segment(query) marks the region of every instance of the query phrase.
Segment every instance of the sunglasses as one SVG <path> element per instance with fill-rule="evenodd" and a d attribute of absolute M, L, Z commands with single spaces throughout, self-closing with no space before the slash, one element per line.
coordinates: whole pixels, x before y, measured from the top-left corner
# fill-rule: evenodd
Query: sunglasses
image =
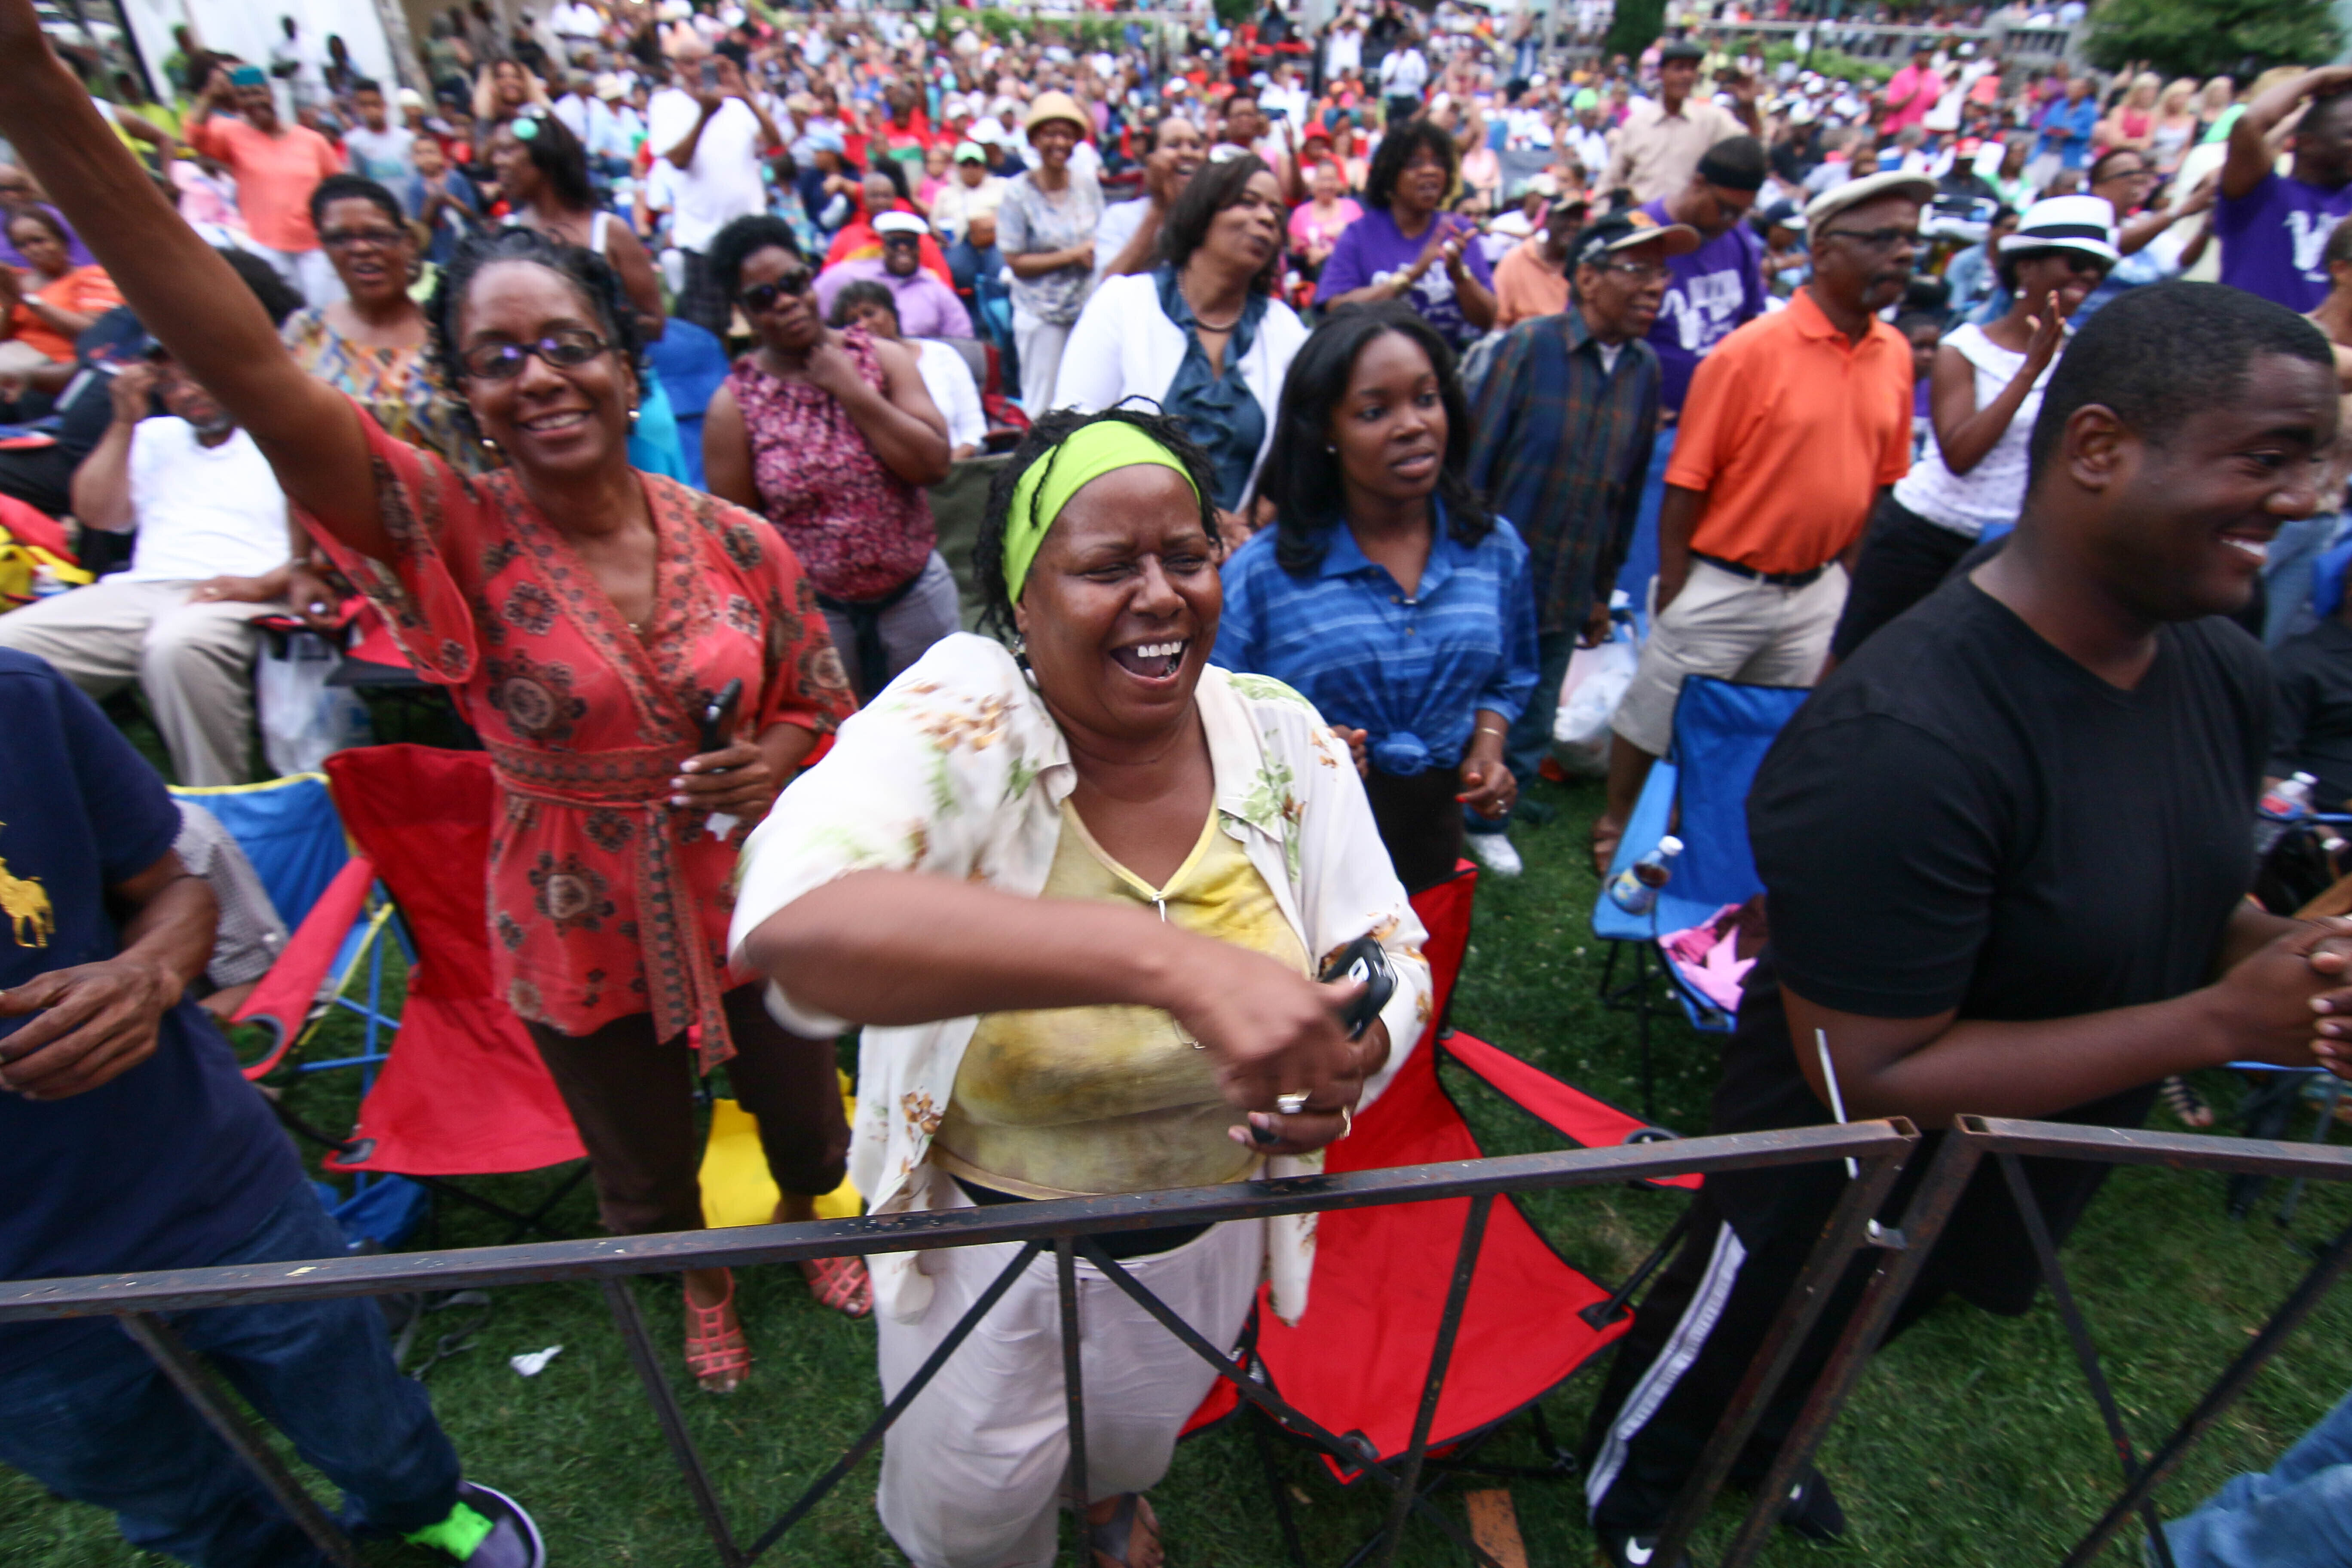
<path fill-rule="evenodd" d="M 600 334 L 584 328 L 559 329 L 532 342 L 497 342 L 479 344 L 461 355 L 461 363 L 470 378 L 499 382 L 519 375 L 529 359 L 535 356 L 558 368 L 573 368 L 605 352 L 611 345 Z"/>
<path fill-rule="evenodd" d="M 798 297 L 809 293 L 814 279 L 814 273 L 803 268 L 787 273 L 774 282 L 761 284 L 742 290 L 739 296 L 740 302 L 748 310 L 755 313 L 764 313 L 772 310 L 786 297 Z"/>

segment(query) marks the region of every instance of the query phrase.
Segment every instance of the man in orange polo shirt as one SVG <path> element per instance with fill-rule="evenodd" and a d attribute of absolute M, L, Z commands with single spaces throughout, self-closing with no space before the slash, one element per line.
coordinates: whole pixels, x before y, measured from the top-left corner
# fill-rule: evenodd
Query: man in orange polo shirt
<path fill-rule="evenodd" d="M 327 175 L 342 171 L 342 160 L 331 142 L 315 131 L 281 121 L 266 75 L 257 66 L 242 65 L 216 70 L 193 110 L 185 134 L 189 145 L 226 167 L 236 181 L 238 207 L 253 243 L 278 273 L 313 306 L 331 305 L 344 292 L 319 238 L 308 205 L 311 193 Z M 220 112 L 233 108 L 235 118 Z"/>
<path fill-rule="evenodd" d="M 1914 373 L 1910 344 L 1875 313 L 1901 299 L 1912 275 L 1920 211 L 1935 192 L 1927 178 L 1893 173 L 1852 181 L 1816 198 L 1806 210 L 1814 275 L 1783 310 L 1741 326 L 1703 360 L 1692 382 L 1664 483 L 1653 626 L 1633 681 L 1615 713 L 1606 810 L 1592 830 L 1595 859 L 1605 871 L 1654 761 L 1666 751 L 1683 678 L 1693 673 L 1759 684 L 1810 687 L 1820 674 L 1846 592 L 1847 575 L 1876 495 L 1908 470 Z"/>

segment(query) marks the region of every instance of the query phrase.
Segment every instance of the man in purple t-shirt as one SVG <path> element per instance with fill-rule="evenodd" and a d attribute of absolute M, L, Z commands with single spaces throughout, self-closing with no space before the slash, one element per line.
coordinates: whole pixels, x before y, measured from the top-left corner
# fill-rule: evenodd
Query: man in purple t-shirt
<path fill-rule="evenodd" d="M 2324 247 L 2336 225 L 2352 212 L 2352 67 L 2330 65 L 2276 85 L 2249 104 L 2232 126 L 2213 218 L 2213 232 L 2222 244 L 2220 280 L 2305 313 L 2315 309 L 2331 289 Z M 2308 100 L 2308 105 L 2291 139 L 2293 160 L 2288 174 L 2277 174 L 2266 137 L 2295 107 Z"/>
<path fill-rule="evenodd" d="M 1661 405 L 1669 414 L 1678 414 L 1700 360 L 1735 329 L 1762 313 L 1768 295 L 1761 273 L 1762 243 L 1744 223 L 1769 171 L 1769 155 L 1756 137 L 1741 135 L 1720 141 L 1704 153 L 1685 187 L 1641 208 L 1662 225 L 1685 225 L 1697 231 L 1703 241 L 1696 251 L 1669 259 L 1670 278 L 1664 304 L 1647 336 L 1662 365 Z"/>

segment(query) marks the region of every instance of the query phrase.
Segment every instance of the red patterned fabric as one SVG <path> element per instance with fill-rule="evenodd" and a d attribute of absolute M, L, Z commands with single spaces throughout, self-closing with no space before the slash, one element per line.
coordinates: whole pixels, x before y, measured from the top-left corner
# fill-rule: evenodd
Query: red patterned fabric
<path fill-rule="evenodd" d="M 336 542 L 314 521 L 311 531 L 380 610 L 419 675 L 446 686 L 488 747 L 501 795 L 488 846 L 490 997 L 567 1034 L 586 1034 L 621 1016 L 651 1011 L 662 1039 L 697 1032 L 706 1068 L 733 1054 L 720 1005 L 733 867 L 744 824 L 726 841 L 706 834 L 703 815 L 671 809 L 667 781 L 698 747 L 698 710 L 733 678 L 744 681 L 737 733 L 748 738 L 781 722 L 828 732 L 851 708 L 846 682 L 810 584 L 773 529 L 755 516 L 656 475 L 639 474 L 658 537 L 655 618 L 641 636 L 631 630 L 563 535 L 538 512 L 509 469 L 470 478 L 391 437 L 355 408 L 374 454 L 384 523 L 400 553 L 380 563 Z"/>
<path fill-rule="evenodd" d="M 925 492 L 891 473 L 836 396 L 807 382 L 782 380 L 761 367 L 756 353 L 737 362 L 726 381 L 741 411 L 751 447 L 754 481 L 766 516 L 782 532 L 819 589 L 833 598 L 854 602 L 880 598 L 920 573 L 936 543 L 936 530 Z M 879 391 L 885 374 L 872 340 L 861 327 L 841 331 L 842 345 L 863 380 Z"/>

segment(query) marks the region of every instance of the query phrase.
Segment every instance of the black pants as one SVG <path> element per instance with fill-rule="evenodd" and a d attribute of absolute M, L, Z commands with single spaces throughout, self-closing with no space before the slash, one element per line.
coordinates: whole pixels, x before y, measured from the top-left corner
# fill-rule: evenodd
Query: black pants
<path fill-rule="evenodd" d="M 603 1223 L 614 1234 L 629 1235 L 704 1228 L 698 1175 L 703 1143 L 694 1118 L 695 1055 L 683 1039 L 657 1042 L 649 1013 L 623 1016 L 588 1036 L 572 1037 L 534 1022 L 526 1026 L 562 1094 L 589 1154 Z M 746 984 L 726 993 L 725 1008 L 736 1054 L 724 1068 L 736 1100 L 755 1117 L 771 1172 L 783 1193 L 816 1197 L 835 1189 L 845 1174 L 849 1137 L 831 1041 L 807 1040 L 786 1032 L 766 1013 L 761 986 Z"/>
<path fill-rule="evenodd" d="M 1842 663 L 1873 634 L 1934 591 L 1977 544 L 1974 539 L 1927 521 L 1889 497 L 1881 497 L 1871 519 L 1845 604 L 1832 637 L 1831 654 Z"/>
<path fill-rule="evenodd" d="M 1685 1240 L 1654 1284 L 1620 1347 L 1587 1432 L 1587 1495 L 1595 1528 L 1650 1534 L 1661 1527 L 1818 1239 L 1830 1210 L 1822 1205 L 1816 1224 L 1796 1219 L 1741 1240 L 1701 1191 Z M 1874 1268 L 1876 1255 L 1865 1253 L 1851 1265 L 1732 1470 L 1732 1483 L 1751 1486 L 1760 1479 L 1790 1431 Z M 1947 1288 L 1924 1273 L 1898 1311 L 1886 1338 L 1890 1341 L 1945 1295 Z"/>
<path fill-rule="evenodd" d="M 1437 765 L 1410 776 L 1390 775 L 1373 768 L 1365 778 L 1366 790 L 1381 838 L 1390 853 L 1397 876 L 1410 896 L 1451 877 L 1462 854 L 1465 830 L 1464 808 L 1455 797 L 1461 790 L 1457 770 Z"/>

